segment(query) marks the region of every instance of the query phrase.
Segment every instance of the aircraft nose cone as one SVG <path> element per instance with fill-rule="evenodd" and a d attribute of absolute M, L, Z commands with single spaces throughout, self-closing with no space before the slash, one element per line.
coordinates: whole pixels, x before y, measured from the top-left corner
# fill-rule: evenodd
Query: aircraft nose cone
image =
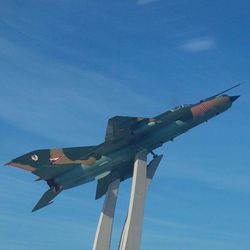
<path fill-rule="evenodd" d="M 230 100 L 232 103 L 241 96 L 239 95 L 235 96 L 230 96 Z"/>

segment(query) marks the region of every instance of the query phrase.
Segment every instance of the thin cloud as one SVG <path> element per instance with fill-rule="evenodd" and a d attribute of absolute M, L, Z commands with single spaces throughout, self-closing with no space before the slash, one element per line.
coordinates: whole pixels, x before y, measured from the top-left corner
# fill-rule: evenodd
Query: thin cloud
<path fill-rule="evenodd" d="M 137 3 L 137 5 L 141 5 L 140 6 L 149 4 L 154 3 L 160 0 L 138 0 Z"/>
<path fill-rule="evenodd" d="M 2 80 L 2 90 L 0 94 L 0 118 L 18 127 L 27 131 L 33 132 L 41 136 L 69 143 L 79 140 L 79 131 L 85 131 L 82 135 L 82 140 L 90 140 L 93 135 L 90 135 L 89 127 L 93 128 L 98 121 L 107 119 L 106 114 L 124 112 L 138 112 L 147 105 L 148 107 L 157 106 L 157 102 L 151 98 L 140 94 L 111 75 L 105 75 L 97 71 L 83 70 L 69 63 L 57 61 L 45 56 L 33 53 L 28 48 L 24 48 L 12 42 L 0 39 L 1 44 L 0 49 L 0 54 L 7 60 L 11 61 L 14 66 L 28 73 L 24 77 L 20 77 L 18 81 L 9 77 Z M 84 126 L 84 124 L 92 124 L 89 126 Z M 128 100 L 133 100 L 133 102 L 128 102 Z M 74 131 L 71 130 L 74 125 Z"/>
<path fill-rule="evenodd" d="M 211 38 L 200 38 L 198 39 L 194 39 L 187 41 L 180 46 L 180 50 L 181 49 L 187 52 L 198 52 L 210 50 L 215 48 L 216 47 L 215 40 Z"/>
<path fill-rule="evenodd" d="M 172 172 L 168 172 L 168 176 L 172 178 L 172 177 L 201 183 L 201 184 L 212 188 L 223 189 L 227 189 L 241 192 L 248 193 L 250 192 L 250 189 L 249 176 L 245 175 L 237 174 L 233 174 L 219 173 L 211 171 L 206 170 L 202 168 L 192 167 L 191 166 L 181 167 L 175 166 Z"/>
<path fill-rule="evenodd" d="M 168 221 L 160 219 L 156 217 L 152 217 L 146 216 L 145 219 L 146 222 L 152 225 L 159 226 L 157 227 L 162 227 L 172 229 L 187 229 L 187 230 L 191 228 L 192 227 L 183 223 L 179 223 L 174 221 Z"/>

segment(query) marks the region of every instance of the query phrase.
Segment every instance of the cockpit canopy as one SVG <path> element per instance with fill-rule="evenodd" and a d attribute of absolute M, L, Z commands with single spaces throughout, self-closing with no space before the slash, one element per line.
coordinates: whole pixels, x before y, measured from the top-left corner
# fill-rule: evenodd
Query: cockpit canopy
<path fill-rule="evenodd" d="M 177 106 L 171 109 L 170 111 L 173 112 L 178 110 L 182 108 L 192 106 L 189 104 L 183 104 L 178 106 Z"/>

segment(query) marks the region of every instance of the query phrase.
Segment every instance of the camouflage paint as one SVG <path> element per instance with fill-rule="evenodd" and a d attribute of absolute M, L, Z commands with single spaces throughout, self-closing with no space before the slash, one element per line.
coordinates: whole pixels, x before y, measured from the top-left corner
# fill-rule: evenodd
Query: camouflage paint
<path fill-rule="evenodd" d="M 221 96 L 223 97 L 218 97 L 214 99 L 207 101 L 205 101 L 193 106 L 191 109 L 193 116 L 194 117 L 198 117 L 206 114 L 207 112 L 212 111 L 218 107 L 220 108 L 222 106 L 229 104 L 230 101 L 228 96 Z"/>
<path fill-rule="evenodd" d="M 164 143 L 174 138 L 205 121 L 227 110 L 239 96 L 224 96 L 212 97 L 193 105 L 182 105 L 152 118 L 117 116 L 109 119 L 104 143 L 96 146 L 35 150 L 17 158 L 8 163 L 8 165 L 24 169 L 31 172 L 47 182 L 50 188 L 42 197 L 34 209 L 36 210 L 49 204 L 54 197 L 64 189 L 70 188 L 101 178 L 98 182 L 102 180 L 106 187 L 110 183 L 119 177 L 122 181 L 132 176 L 134 156 L 140 150 L 145 149 L 149 152 L 159 147 Z M 105 193 L 98 193 L 97 197 L 99 198 Z"/>

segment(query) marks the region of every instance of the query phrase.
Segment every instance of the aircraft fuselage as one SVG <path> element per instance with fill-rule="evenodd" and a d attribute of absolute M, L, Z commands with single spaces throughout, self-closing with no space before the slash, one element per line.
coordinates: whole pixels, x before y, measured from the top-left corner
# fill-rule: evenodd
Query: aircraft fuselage
<path fill-rule="evenodd" d="M 104 143 L 99 145 L 102 150 L 102 155 L 93 166 L 89 166 L 82 164 L 75 167 L 71 170 L 55 178 L 55 182 L 64 189 L 71 188 L 91 181 L 100 179 L 113 172 L 117 171 L 119 176 L 119 171 L 126 172 L 127 168 L 127 175 L 129 178 L 132 174 L 132 166 L 130 166 L 133 162 L 135 153 L 141 150 L 145 149 L 149 152 L 159 147 L 163 144 L 186 132 L 192 128 L 216 116 L 230 108 L 235 97 L 225 96 L 221 96 L 210 100 L 191 105 L 183 105 L 163 113 L 153 118 L 146 124 L 131 131 L 131 134 L 127 137 L 115 142 L 111 145 Z"/>

